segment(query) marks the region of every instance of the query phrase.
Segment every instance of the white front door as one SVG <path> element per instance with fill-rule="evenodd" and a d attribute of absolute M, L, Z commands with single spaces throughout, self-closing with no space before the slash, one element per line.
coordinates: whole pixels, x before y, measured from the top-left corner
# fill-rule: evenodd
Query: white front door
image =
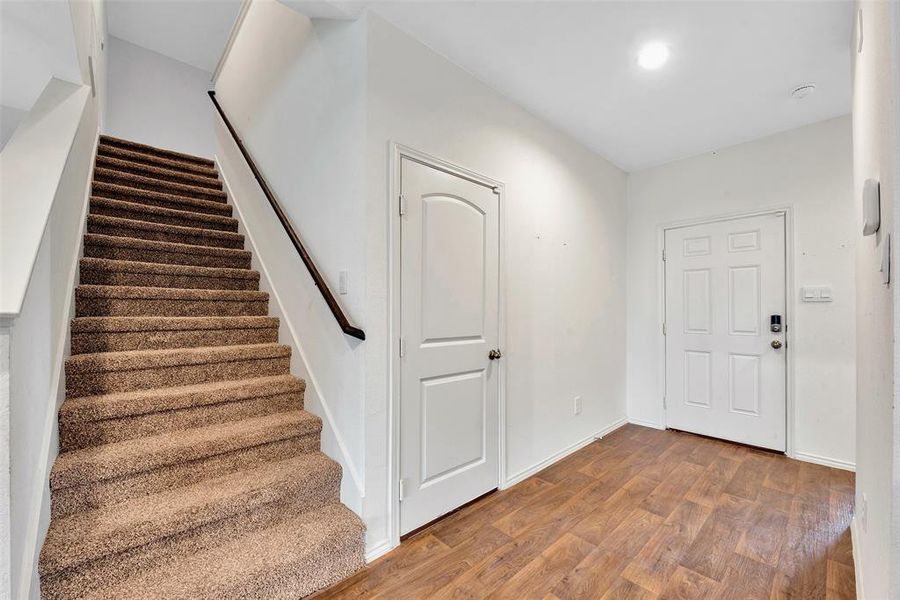
<path fill-rule="evenodd" d="M 400 417 L 401 535 L 408 532 L 499 486 L 499 361 L 489 359 L 489 351 L 498 348 L 499 199 L 493 189 L 404 157 L 401 161 L 401 187 L 405 208 L 401 220 L 401 386 Z"/>
<path fill-rule="evenodd" d="M 785 332 L 771 332 L 771 315 L 779 315 L 785 325 L 785 223 L 783 214 L 771 214 L 670 229 L 665 231 L 666 353 L 666 405 L 667 427 L 777 450 L 786 451 Z"/>

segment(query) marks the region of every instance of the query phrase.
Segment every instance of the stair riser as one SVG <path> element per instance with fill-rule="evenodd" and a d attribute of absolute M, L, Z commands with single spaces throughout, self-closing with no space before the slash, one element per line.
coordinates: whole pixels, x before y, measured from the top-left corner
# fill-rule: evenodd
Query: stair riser
<path fill-rule="evenodd" d="M 274 343 L 278 341 L 278 328 L 231 328 L 218 330 L 180 330 L 121 332 L 75 333 L 71 335 L 71 354 L 128 351 L 238 345 L 264 343 Z"/>
<path fill-rule="evenodd" d="M 113 136 L 101 135 L 98 143 L 107 147 L 118 148 L 141 153 L 156 157 L 160 157 L 204 166 L 208 168 L 214 168 L 214 161 L 207 158 L 163 148 L 151 145 L 124 139 Z"/>
<path fill-rule="evenodd" d="M 213 219 L 206 219 L 198 213 L 185 213 L 177 215 L 163 214 L 142 211 L 136 208 L 104 205 L 91 200 L 90 207 L 90 214 L 102 215 L 160 224 L 216 230 L 218 231 L 237 232 L 238 228 L 237 222 L 233 220 L 228 221 Z"/>
<path fill-rule="evenodd" d="M 111 505 L 130 499 L 195 483 L 198 479 L 222 476 L 261 462 L 280 460 L 301 454 L 318 451 L 320 446 L 320 431 L 209 457 L 204 459 L 180 463 L 166 467 L 106 480 L 52 490 L 52 517 L 58 517 Z"/>
<path fill-rule="evenodd" d="M 85 244 L 84 257 L 147 262 L 155 263 L 226 268 L 234 268 L 249 269 L 251 264 L 251 257 L 246 255 L 223 256 L 204 254 L 183 253 L 136 248 L 89 244 Z"/>
<path fill-rule="evenodd" d="M 235 536 L 265 529 L 288 514 L 295 514 L 304 510 L 313 510 L 335 501 L 324 501 L 324 497 L 292 501 L 274 502 L 242 514 L 184 532 L 157 543 L 150 544 L 95 561 L 84 568 L 69 570 L 41 577 L 41 600 L 70 600 L 74 598 L 114 600 L 119 592 L 109 589 L 112 584 L 121 580 L 123 574 L 136 574 L 165 565 L 175 556 L 190 556 L 226 542 Z M 363 543 L 349 532 L 347 536 L 330 540 L 335 554 L 334 558 L 342 564 L 356 565 L 352 568 L 335 570 L 335 580 L 351 574 L 363 564 L 364 560 L 352 561 L 362 554 Z M 225 593 L 211 581 L 206 595 L 191 594 L 190 600 L 202 600 L 270 598 L 272 579 L 268 578 L 268 594 L 262 580 L 267 575 L 261 572 L 261 581 L 247 582 L 257 593 Z M 322 566 L 300 559 L 286 575 L 298 583 L 323 581 Z M 303 597 L 318 588 L 307 589 L 298 585 L 284 590 L 293 600 Z M 188 596 L 179 596 L 177 600 L 188 600 Z"/>
<path fill-rule="evenodd" d="M 149 177 L 133 176 L 120 172 L 97 168 L 94 173 L 94 181 L 103 182 L 151 191 L 178 195 L 220 202 L 226 202 L 226 195 L 220 190 L 212 190 L 208 188 L 165 181 Z"/>
<path fill-rule="evenodd" d="M 340 468 L 333 464 L 328 467 L 295 478 L 272 480 L 264 487 L 242 493 L 226 499 L 220 498 L 209 504 L 196 506 L 193 512 L 182 514 L 179 519 L 160 524 L 152 530 L 142 529 L 122 529 L 114 538 L 105 540 L 103 545 L 80 545 L 81 541 L 75 541 L 69 553 L 58 548 L 49 556 L 41 557 L 41 573 L 48 574 L 71 568 L 94 568 L 107 562 L 117 562 L 116 553 L 139 549 L 140 554 L 169 553 L 181 537 L 190 537 L 199 533 L 206 527 L 219 526 L 230 520 L 244 521 L 256 510 L 267 511 L 289 507 L 293 510 L 302 511 L 314 510 L 328 504 L 338 502 L 340 497 Z"/>
<path fill-rule="evenodd" d="M 149 229 L 125 226 L 126 225 L 93 222 L 89 219 L 87 230 L 90 233 L 157 241 L 235 249 L 243 249 L 244 241 L 242 236 L 232 236 L 210 235 L 208 231 L 200 230 L 194 230 L 190 233 L 160 229 Z"/>
<path fill-rule="evenodd" d="M 97 316 L 167 316 L 171 317 L 184 316 L 266 316 L 268 311 L 268 302 L 264 300 L 258 301 L 187 300 L 123 298 L 98 298 L 94 297 L 84 298 L 76 296 L 76 317 Z"/>
<path fill-rule="evenodd" d="M 106 144 L 102 143 L 98 147 L 98 156 L 104 156 L 117 159 L 125 160 L 162 168 L 190 173 L 194 173 L 210 177 L 216 177 L 216 171 L 214 167 L 203 165 L 197 163 L 171 158 L 167 158 L 120 148 L 116 148 Z"/>
<path fill-rule="evenodd" d="M 172 169 L 168 169 L 160 165 L 154 166 L 139 162 L 127 161 L 106 156 L 97 156 L 96 165 L 101 168 L 114 170 L 138 176 L 155 178 L 160 180 L 207 188 L 221 191 L 223 184 L 213 176 L 209 176 Z"/>
<path fill-rule="evenodd" d="M 178 365 L 119 371 L 82 371 L 74 368 L 70 365 L 66 365 L 66 394 L 69 398 L 117 392 L 195 384 L 286 374 L 290 368 L 290 356 L 281 357 L 252 359 L 193 365 Z"/>
<path fill-rule="evenodd" d="M 180 197 L 172 196 L 142 194 L 128 191 L 118 188 L 95 186 L 92 190 L 92 196 L 106 198 L 170 209 L 230 217 L 233 212 L 233 207 L 227 203 L 203 201 L 192 202 L 187 198 L 183 201 Z"/>
<path fill-rule="evenodd" d="M 365 566 L 364 537 L 362 533 L 343 532 L 342 536 L 335 536 L 329 539 L 329 548 L 322 556 L 314 557 L 305 561 L 282 565 L 278 569 L 259 574 L 251 580 L 246 581 L 238 588 L 229 589 L 227 596 L 231 598 L 265 598 L 269 600 L 292 600 L 306 596 L 335 584 L 351 576 Z M 271 581 L 276 578 L 279 584 L 274 590 Z M 202 600 L 214 600 L 213 595 Z M 328 568 L 323 568 L 323 562 Z"/>
<path fill-rule="evenodd" d="M 121 286 L 154 287 L 196 289 L 247 290 L 258 290 L 259 284 L 258 278 L 247 279 L 243 278 L 213 277 L 202 277 L 193 275 L 117 272 L 81 267 L 80 272 L 80 284 Z"/>
<path fill-rule="evenodd" d="M 236 402 L 197 406 L 178 410 L 152 413 L 105 420 L 70 424 L 60 421 L 59 434 L 61 451 L 67 451 L 192 428 L 223 423 L 294 410 L 303 410 L 302 393 L 291 393 L 272 396 L 248 399 Z"/>

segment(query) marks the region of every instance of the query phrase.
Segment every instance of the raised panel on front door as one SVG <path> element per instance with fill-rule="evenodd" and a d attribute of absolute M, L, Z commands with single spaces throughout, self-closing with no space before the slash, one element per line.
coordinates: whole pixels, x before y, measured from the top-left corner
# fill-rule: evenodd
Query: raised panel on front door
<path fill-rule="evenodd" d="M 751 265 L 750 266 L 730 267 L 728 275 L 729 279 L 729 333 L 733 335 L 760 335 L 760 265 Z"/>
<path fill-rule="evenodd" d="M 479 371 L 432 378 L 422 382 L 422 388 L 421 485 L 424 486 L 481 463 L 485 460 L 485 371 Z"/>
<path fill-rule="evenodd" d="M 686 351 L 684 355 L 684 400 L 686 404 L 709 408 L 711 400 L 711 356 L 709 352 L 693 351 Z"/>
<path fill-rule="evenodd" d="M 709 334 L 711 330 L 712 309 L 711 298 L 711 275 L 709 269 L 684 270 L 683 279 L 684 298 L 683 302 L 684 310 L 684 332 L 692 334 Z"/>
<path fill-rule="evenodd" d="M 730 408 L 733 412 L 756 416 L 760 415 L 760 357 L 755 355 L 730 354 L 729 359 L 729 386 Z"/>
<path fill-rule="evenodd" d="M 423 197 L 422 254 L 422 343 L 481 340 L 484 333 L 485 277 L 485 216 L 480 208 L 463 199 L 444 195 Z M 448 252 L 446 248 L 453 248 L 454 252 Z"/>

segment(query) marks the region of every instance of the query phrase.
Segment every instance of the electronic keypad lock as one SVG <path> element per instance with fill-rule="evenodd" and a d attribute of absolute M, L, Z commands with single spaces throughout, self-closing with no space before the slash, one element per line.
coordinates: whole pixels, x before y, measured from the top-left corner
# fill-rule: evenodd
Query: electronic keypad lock
<path fill-rule="evenodd" d="M 770 316 L 770 331 L 774 333 L 778 333 L 782 332 L 782 322 L 781 315 L 774 314 Z"/>

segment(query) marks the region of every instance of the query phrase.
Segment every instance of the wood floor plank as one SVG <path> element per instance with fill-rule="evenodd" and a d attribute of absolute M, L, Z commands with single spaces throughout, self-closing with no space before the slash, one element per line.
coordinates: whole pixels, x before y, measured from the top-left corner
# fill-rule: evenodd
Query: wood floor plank
<path fill-rule="evenodd" d="M 512 488 L 497 492 L 440 520 L 349 579 L 317 595 L 316 600 L 327 598 L 437 599 L 532 598 L 539 600 L 573 600 L 610 598 L 836 600 L 856 597 L 849 523 L 853 512 L 855 481 L 852 473 L 792 460 L 765 451 L 693 435 L 627 425 Z"/>
<path fill-rule="evenodd" d="M 496 590 L 489 598 L 501 598 L 540 599 L 552 590 L 558 582 L 590 553 L 595 550 L 595 546 L 572 534 L 565 534 Z"/>
<path fill-rule="evenodd" d="M 683 501 L 629 563 L 622 573 L 623 577 L 658 595 L 663 592 L 669 580 L 678 569 L 680 560 L 696 537 L 712 510 L 706 507 L 687 501 Z"/>

